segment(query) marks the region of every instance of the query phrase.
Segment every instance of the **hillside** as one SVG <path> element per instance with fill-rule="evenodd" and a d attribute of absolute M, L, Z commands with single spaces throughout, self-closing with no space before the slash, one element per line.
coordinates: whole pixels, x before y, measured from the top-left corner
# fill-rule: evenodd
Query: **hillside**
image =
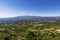
<path fill-rule="evenodd" d="M 9 22 L 4 22 L 0 23 L 0 40 L 60 40 L 60 30 L 59 32 L 60 28 L 60 22 L 58 21 L 52 22 L 54 21 L 48 22 L 49 21 L 45 22 L 47 21 L 43 22 L 41 21 L 27 20 L 19 20 L 21 21 Z"/>

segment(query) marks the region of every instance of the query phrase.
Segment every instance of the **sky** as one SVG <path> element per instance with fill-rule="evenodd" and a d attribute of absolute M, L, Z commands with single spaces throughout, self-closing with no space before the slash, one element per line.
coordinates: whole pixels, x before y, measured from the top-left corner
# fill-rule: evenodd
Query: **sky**
<path fill-rule="evenodd" d="M 27 16 L 25 15 L 34 16 L 60 16 L 60 0 L 0 0 L 0 18 L 10 17 L 21 16 Z"/>

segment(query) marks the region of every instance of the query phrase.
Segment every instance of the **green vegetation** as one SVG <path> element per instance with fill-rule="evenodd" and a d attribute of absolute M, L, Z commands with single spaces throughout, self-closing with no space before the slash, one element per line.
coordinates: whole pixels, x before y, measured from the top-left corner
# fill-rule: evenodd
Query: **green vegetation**
<path fill-rule="evenodd" d="M 6 22 L 0 23 L 0 40 L 60 40 L 60 22 L 58 21 L 52 22 L 54 21 L 49 22 L 51 21 L 45 22 L 38 21 L 26 20 L 21 20 L 23 21 L 10 22 Z"/>

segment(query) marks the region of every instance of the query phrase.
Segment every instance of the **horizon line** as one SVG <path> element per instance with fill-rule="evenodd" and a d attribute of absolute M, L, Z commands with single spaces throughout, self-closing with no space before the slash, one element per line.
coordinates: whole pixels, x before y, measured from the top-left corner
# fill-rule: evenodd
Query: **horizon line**
<path fill-rule="evenodd" d="M 33 15 L 19 15 L 22 16 L 32 16 L 43 17 L 60 17 L 60 16 L 45 16 Z M 12 16 L 10 17 L 0 17 L 0 19 L 3 18 L 9 18 L 18 17 L 20 16 Z"/>

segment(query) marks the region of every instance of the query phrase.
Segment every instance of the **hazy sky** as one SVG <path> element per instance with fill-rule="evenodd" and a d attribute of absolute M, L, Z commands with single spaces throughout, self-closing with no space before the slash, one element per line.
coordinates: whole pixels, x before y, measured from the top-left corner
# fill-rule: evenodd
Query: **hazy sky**
<path fill-rule="evenodd" d="M 29 15 L 42 16 L 60 16 L 60 0 L 0 0 L 0 18 L 8 17 L 21 16 L 25 15 Z"/>

